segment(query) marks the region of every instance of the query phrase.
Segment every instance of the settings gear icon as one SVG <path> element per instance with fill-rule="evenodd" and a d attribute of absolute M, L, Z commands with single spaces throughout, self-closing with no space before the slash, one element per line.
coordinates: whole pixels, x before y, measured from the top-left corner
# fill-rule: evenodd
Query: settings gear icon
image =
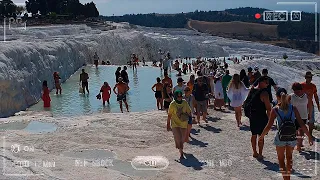
<path fill-rule="evenodd" d="M 16 153 L 20 152 L 20 145 L 18 144 L 15 144 L 11 145 L 11 151 L 14 153 Z"/>

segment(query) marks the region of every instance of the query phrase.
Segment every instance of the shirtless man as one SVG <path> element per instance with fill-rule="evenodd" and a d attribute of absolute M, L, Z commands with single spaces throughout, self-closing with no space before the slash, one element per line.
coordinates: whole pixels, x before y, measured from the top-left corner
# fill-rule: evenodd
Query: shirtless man
<path fill-rule="evenodd" d="M 164 87 L 162 83 L 161 84 L 161 80 L 158 76 L 157 81 L 157 83 L 152 86 L 152 89 L 155 93 L 155 97 L 157 101 L 157 106 L 158 110 L 162 110 L 163 108 L 163 98 L 162 100 L 163 87 Z M 156 88 L 155 90 L 153 89 Z"/>
<path fill-rule="evenodd" d="M 88 81 L 89 77 L 87 73 L 86 74 L 85 69 L 82 69 L 82 73 L 80 75 L 80 84 L 82 81 L 83 94 L 85 94 L 85 91 L 86 89 L 89 94 L 88 84 Z"/>
<path fill-rule="evenodd" d="M 170 85 L 168 86 L 172 88 L 173 86 L 172 80 L 168 75 L 168 73 L 164 73 L 164 79 L 162 80 L 162 84 L 168 83 Z"/>
<path fill-rule="evenodd" d="M 120 105 L 120 109 L 123 114 L 122 100 L 123 101 L 126 107 L 128 113 L 129 111 L 128 105 L 126 99 L 126 94 L 129 89 L 129 88 L 128 84 L 123 82 L 123 79 L 124 78 L 120 77 L 118 78 L 118 82 L 113 89 L 114 92 L 117 96 L 117 101 L 118 101 Z M 117 93 L 116 91 L 117 88 Z"/>

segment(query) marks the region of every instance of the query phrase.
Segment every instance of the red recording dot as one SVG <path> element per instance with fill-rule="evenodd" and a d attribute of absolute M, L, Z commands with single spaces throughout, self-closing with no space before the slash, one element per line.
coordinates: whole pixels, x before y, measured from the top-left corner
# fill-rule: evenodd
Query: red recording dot
<path fill-rule="evenodd" d="M 256 12 L 255 17 L 256 19 L 260 19 L 261 18 L 261 14 L 257 13 Z"/>

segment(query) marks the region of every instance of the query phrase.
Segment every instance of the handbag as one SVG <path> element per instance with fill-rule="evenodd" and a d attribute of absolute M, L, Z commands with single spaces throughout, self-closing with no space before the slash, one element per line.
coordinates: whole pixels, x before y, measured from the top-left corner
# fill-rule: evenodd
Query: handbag
<path fill-rule="evenodd" d="M 181 108 L 177 107 L 177 114 L 178 118 L 182 121 L 189 121 L 189 114 L 188 114 L 184 112 L 183 111 L 183 107 L 179 107 Z"/>
<path fill-rule="evenodd" d="M 79 87 L 79 93 L 83 93 L 84 92 L 82 87 L 80 85 Z"/>

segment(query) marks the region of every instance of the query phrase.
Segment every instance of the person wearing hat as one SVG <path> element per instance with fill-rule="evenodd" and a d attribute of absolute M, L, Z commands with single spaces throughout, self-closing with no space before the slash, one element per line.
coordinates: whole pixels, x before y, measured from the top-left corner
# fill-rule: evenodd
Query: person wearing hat
<path fill-rule="evenodd" d="M 263 69 L 262 72 L 262 76 L 260 77 L 268 77 L 269 79 L 269 83 L 267 89 L 268 95 L 269 93 L 269 98 L 270 102 L 274 102 L 273 101 L 271 90 L 271 86 L 274 88 L 275 92 L 276 92 L 278 88 L 276 84 L 272 78 L 268 76 L 268 71 L 267 69 Z M 258 84 L 258 82 L 257 81 L 252 85 L 257 86 Z"/>
<path fill-rule="evenodd" d="M 268 122 L 268 118 L 270 114 L 271 109 L 271 105 L 268 93 L 266 89 L 269 83 L 269 79 L 266 75 L 258 79 L 258 84 L 256 87 L 252 88 L 249 94 L 247 99 L 250 99 L 250 104 L 251 108 L 249 120 L 250 124 L 250 130 L 252 134 L 251 139 L 251 143 L 253 152 L 253 156 L 254 158 L 263 159 L 262 153 L 264 144 L 264 140 L 258 142 L 258 149 L 259 151 L 257 153 L 257 143 L 258 135 L 259 137 L 262 133 Z"/>
<path fill-rule="evenodd" d="M 177 85 L 173 88 L 173 92 L 177 91 L 178 90 L 182 92 L 184 92 L 184 90 L 186 86 L 184 83 L 184 81 L 180 76 L 177 80 Z"/>
<path fill-rule="evenodd" d="M 179 150 L 180 155 L 180 159 L 184 159 L 184 155 L 183 148 L 185 140 L 185 136 L 187 135 L 187 129 L 189 118 L 191 115 L 191 109 L 187 102 L 183 99 L 183 93 L 179 90 L 174 92 L 174 101 L 171 102 L 169 106 L 168 114 L 167 119 L 167 131 L 168 131 L 172 130 L 174 138 L 175 143 L 175 147 Z"/>
<path fill-rule="evenodd" d="M 232 77 L 229 72 L 229 70 L 227 70 L 226 69 L 225 74 L 222 78 L 222 85 L 223 89 L 224 101 L 225 105 L 227 102 L 229 107 L 230 107 L 230 100 L 227 95 L 227 88 L 232 78 Z"/>
<path fill-rule="evenodd" d="M 124 82 L 122 77 L 119 77 L 118 82 L 113 89 L 113 91 L 117 96 L 117 100 L 119 103 L 121 112 L 123 113 L 122 101 L 123 101 L 126 107 L 128 113 L 129 111 L 128 104 L 126 100 L 126 94 L 129 89 L 129 88 L 128 84 Z M 117 88 L 117 92 L 116 90 Z"/>
<path fill-rule="evenodd" d="M 222 106 L 224 106 L 225 105 L 224 100 L 223 88 L 221 80 L 222 80 L 222 74 L 218 73 L 215 75 L 214 86 L 214 98 L 215 96 L 214 105 L 214 109 L 217 110 L 216 108 L 220 108 L 218 109 L 222 110 Z"/>
<path fill-rule="evenodd" d="M 312 136 L 313 128 L 314 130 L 315 116 L 315 112 L 314 108 L 313 99 L 314 98 L 317 105 L 318 111 L 320 111 L 319 100 L 319 98 L 317 94 L 317 89 L 316 85 L 311 82 L 312 80 L 313 75 L 309 70 L 307 73 L 306 71 L 305 77 L 306 81 L 301 83 L 303 90 L 307 95 L 308 97 L 308 105 L 309 123 L 308 121 L 309 131 Z"/>
<path fill-rule="evenodd" d="M 259 139 L 259 142 L 263 142 L 264 137 L 270 130 L 273 125 L 275 120 L 277 125 L 277 131 L 274 138 L 274 144 L 276 148 L 279 164 L 279 168 L 282 175 L 284 179 L 290 179 L 291 171 L 292 171 L 293 161 L 292 156 L 294 148 L 298 142 L 293 138 L 282 138 L 281 133 L 281 128 L 284 120 L 289 121 L 291 120 L 293 124 L 297 121 L 300 126 L 308 137 L 310 147 L 313 145 L 313 140 L 301 118 L 300 114 L 296 107 L 288 102 L 288 97 L 286 89 L 282 88 L 279 88 L 276 93 L 278 103 L 272 110 L 269 116 L 268 124 L 263 131 Z M 293 135 L 295 132 L 293 129 Z"/>

